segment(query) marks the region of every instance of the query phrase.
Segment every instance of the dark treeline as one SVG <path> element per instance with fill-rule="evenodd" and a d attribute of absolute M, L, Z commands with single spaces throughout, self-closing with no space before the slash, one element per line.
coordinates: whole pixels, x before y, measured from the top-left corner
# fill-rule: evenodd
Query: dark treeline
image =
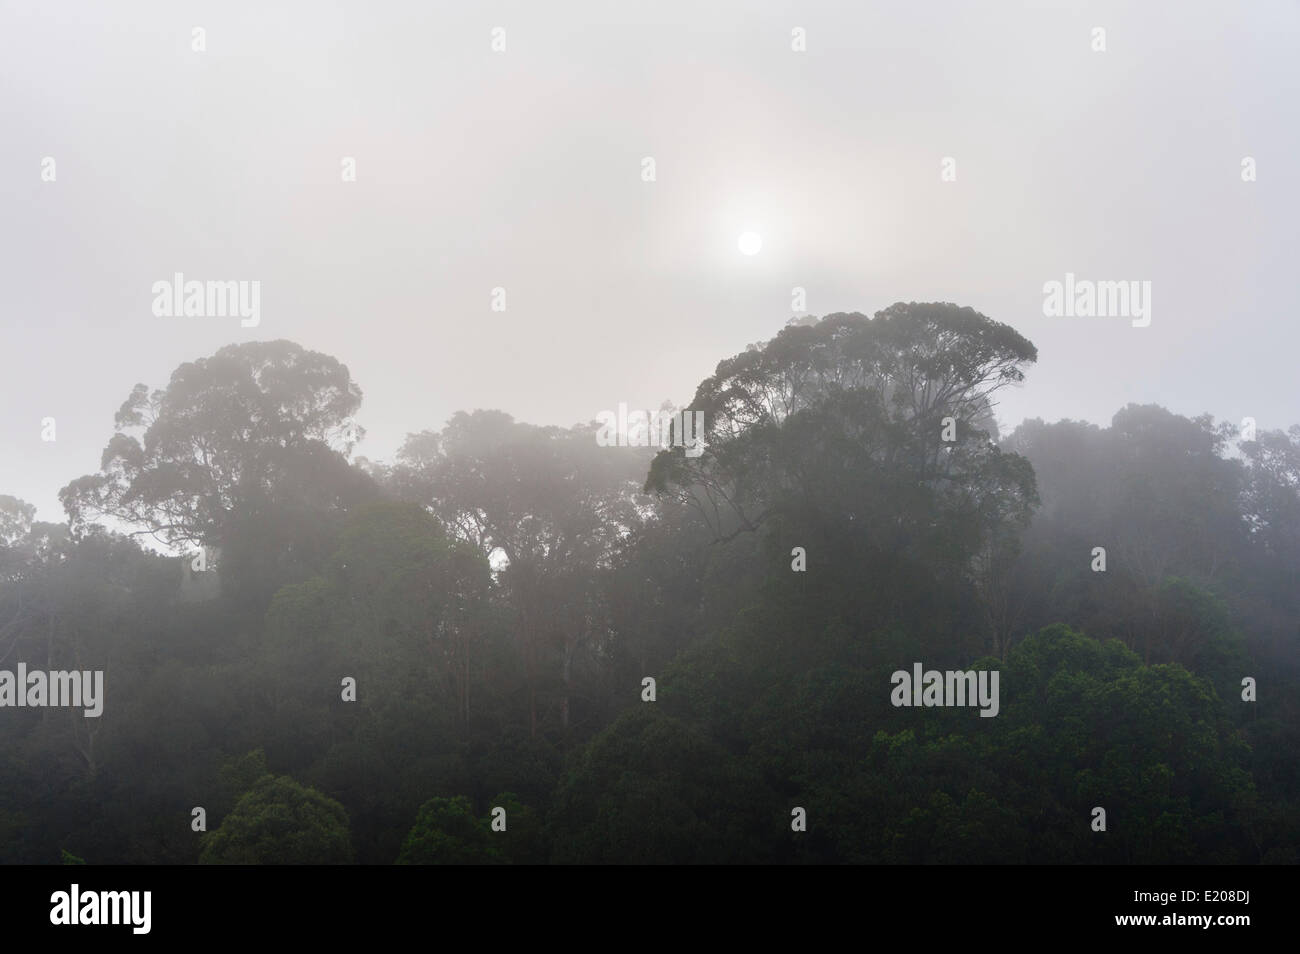
<path fill-rule="evenodd" d="M 1125 406 L 1107 426 L 1034 420 L 999 436 L 992 412 L 998 389 L 1021 382 L 1037 351 L 1015 330 L 952 304 L 897 304 L 873 317 L 844 313 L 791 323 L 772 340 L 721 362 L 689 405 L 705 414 L 705 451 L 600 446 L 597 424 L 540 428 L 491 409 L 457 414 L 439 430 L 411 434 L 393 462 L 354 457 L 361 392 L 341 362 L 285 341 L 239 344 L 180 367 L 161 391 L 138 385 L 120 409 L 99 470 L 62 489 L 67 524 L 34 522 L 31 506 L 0 496 L 0 668 L 105 671 L 103 716 L 56 708 L 0 709 L 0 854 L 6 863 L 475 862 L 1294 862 L 1299 841 L 1300 430 L 1251 432 L 1150 406 Z M 929 669 L 999 669 L 1001 710 L 894 707 L 890 675 L 919 662 Z M 139 544 L 150 537 L 189 555 L 169 558 Z M 1092 830 L 1093 807 L 1106 808 L 1107 831 Z M 793 808 L 806 809 L 807 831 L 792 831 Z M 509 819 L 504 834 L 489 827 L 496 807 Z M 1243 701 L 1245 678 L 1257 681 L 1258 702 Z M 208 832 L 192 831 L 195 807 L 203 808 Z"/>

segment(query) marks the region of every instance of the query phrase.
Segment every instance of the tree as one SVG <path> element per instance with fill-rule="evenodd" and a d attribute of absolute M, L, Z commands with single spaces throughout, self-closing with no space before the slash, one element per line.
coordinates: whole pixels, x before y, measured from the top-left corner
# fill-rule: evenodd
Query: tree
<path fill-rule="evenodd" d="M 1021 456 L 998 449 L 991 411 L 996 391 L 1023 379 L 1023 366 L 1037 359 L 1033 345 L 1009 327 L 954 304 L 896 304 L 870 320 L 859 314 L 831 314 L 816 324 L 788 325 L 772 341 L 724 361 L 698 388 L 691 409 L 705 415 L 706 448 L 694 457 L 678 446 L 657 454 L 645 487 L 693 509 L 719 543 L 762 529 L 781 541 L 787 554 L 794 544 L 821 555 L 817 585 L 838 601 L 858 590 L 846 576 L 827 588 L 828 574 L 848 566 L 876 581 L 873 608 L 862 603 L 848 612 L 861 617 L 900 612 L 897 601 L 922 595 L 936 608 L 979 594 L 985 599 L 984 625 L 997 648 L 1004 649 L 1015 618 L 1006 592 L 1019 537 L 1038 501 L 1032 467 Z"/>
<path fill-rule="evenodd" d="M 284 340 L 227 345 L 211 357 L 184 364 L 174 372 L 166 389 L 151 392 L 142 384 L 136 386 L 115 417 L 116 432 L 103 452 L 100 473 L 79 477 L 59 492 L 75 533 L 95 519 L 108 518 L 141 528 L 133 534 L 148 534 L 170 547 L 201 546 L 219 548 L 247 581 L 296 575 L 329 552 L 328 517 L 371 495 L 369 478 L 349 467 L 346 457 L 363 432 L 352 420 L 362 398 L 346 367 L 335 359 Z"/>
<path fill-rule="evenodd" d="M 489 844 L 490 855 L 500 863 L 511 864 L 541 864 L 547 862 L 547 849 L 542 821 L 537 812 L 530 806 L 524 805 L 516 795 L 510 792 L 501 792 L 490 801 L 491 810 L 486 823 L 490 831 Z M 492 830 L 491 812 L 498 808 L 504 809 L 506 828 L 502 831 Z"/>
<path fill-rule="evenodd" d="M 460 865 L 485 863 L 489 856 L 489 831 L 485 824 L 475 816 L 469 800 L 460 795 L 452 798 L 435 797 L 421 806 L 415 823 L 408 834 L 397 862 L 399 864 L 439 864 Z"/>
<path fill-rule="evenodd" d="M 834 522 L 865 519 L 880 538 L 898 550 L 965 534 L 986 504 L 976 490 L 1002 492 L 1003 486 L 987 487 L 989 473 L 1012 477 L 1018 495 L 1029 501 L 1033 489 L 1022 485 L 1024 474 L 989 467 L 992 395 L 1000 388 L 1023 379 L 1022 365 L 1036 360 L 1035 348 L 1015 331 L 964 307 L 899 303 L 869 320 L 859 314 L 831 314 L 815 325 L 789 326 L 763 347 L 727 359 L 698 388 L 690 409 L 704 414 L 706 450 L 693 458 L 678 446 L 656 455 L 646 489 L 675 494 L 695 507 L 721 540 L 755 528 L 775 515 L 813 506 Z M 935 506 L 946 509 L 945 520 L 935 520 Z"/>
<path fill-rule="evenodd" d="M 1246 473 L 1242 491 L 1242 505 L 1252 542 L 1277 565 L 1289 568 L 1292 590 L 1300 572 L 1300 424 L 1285 432 L 1278 430 L 1259 433 L 1255 441 L 1242 441 L 1240 447 L 1246 461 Z"/>
<path fill-rule="evenodd" d="M 580 653 L 599 651 L 607 617 L 598 577 L 610 567 L 616 551 L 642 520 L 635 493 L 646 459 L 636 452 L 597 445 L 595 427 L 555 428 L 522 424 L 500 411 L 458 412 L 439 435 L 428 432 L 408 436 L 390 479 L 398 492 L 431 508 L 456 535 L 502 563 L 499 577 L 515 616 L 529 684 L 530 730 L 536 736 L 539 723 L 538 698 L 543 672 L 559 669 L 558 706 L 561 729 L 568 729 Z"/>
<path fill-rule="evenodd" d="M 389 501 L 358 508 L 340 533 L 338 548 L 319 577 L 280 589 L 268 607 L 264 658 L 274 697 L 290 698 L 297 686 L 318 684 L 336 671 L 350 672 L 369 685 L 382 685 L 407 700 L 429 696 L 442 700 L 454 696 L 456 717 L 463 723 L 469 719 L 474 665 L 478 662 L 475 643 L 490 583 L 488 560 L 467 543 L 450 539 L 440 521 L 417 504 Z"/>
<path fill-rule="evenodd" d="M 29 534 L 36 511 L 35 507 L 13 496 L 0 494 L 0 548 L 11 547 Z"/>
<path fill-rule="evenodd" d="M 726 751 L 693 727 L 647 706 L 627 712 L 599 735 L 582 752 L 556 792 L 552 836 L 554 860 L 561 863 L 634 864 L 713 863 L 742 860 L 760 861 L 766 853 L 761 833 L 764 817 L 772 817 L 772 802 L 759 780 L 741 769 Z"/>
<path fill-rule="evenodd" d="M 353 857 L 347 814 L 342 805 L 314 789 L 304 787 L 287 776 L 265 775 L 242 797 L 216 830 L 204 835 L 200 864 L 347 864 Z"/>
<path fill-rule="evenodd" d="M 1162 614 L 1172 607 L 1161 591 L 1175 577 L 1209 592 L 1230 591 L 1241 584 L 1248 539 L 1240 503 L 1243 474 L 1240 465 L 1224 456 L 1226 437 L 1208 417 L 1184 418 L 1157 406 L 1130 405 L 1117 412 L 1109 429 L 1065 420 L 1052 425 L 1027 420 L 1004 443 L 1004 448 L 1029 458 L 1037 475 L 1042 505 L 1024 538 L 1027 557 L 1018 564 L 1017 600 L 1030 607 L 1021 615 L 1028 629 L 1066 618 L 1097 636 L 1115 636 L 1150 661 L 1178 661 L 1191 665 L 1191 658 L 1170 654 L 1177 644 L 1162 640 Z M 1106 573 L 1091 571 L 1092 549 L 1107 549 Z"/>

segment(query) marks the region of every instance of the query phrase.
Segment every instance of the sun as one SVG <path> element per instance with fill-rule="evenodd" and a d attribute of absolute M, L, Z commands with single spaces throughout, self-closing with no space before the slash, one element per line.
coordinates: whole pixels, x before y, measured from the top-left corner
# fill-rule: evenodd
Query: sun
<path fill-rule="evenodd" d="M 747 231 L 739 236 L 738 243 L 738 247 L 741 253 L 745 255 L 750 256 L 757 254 L 762 248 L 762 238 L 758 233 L 751 231 Z"/>

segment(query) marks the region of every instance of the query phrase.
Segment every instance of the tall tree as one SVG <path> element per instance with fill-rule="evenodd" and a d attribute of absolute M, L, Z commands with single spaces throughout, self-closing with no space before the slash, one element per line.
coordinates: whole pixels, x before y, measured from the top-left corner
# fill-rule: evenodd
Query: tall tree
<path fill-rule="evenodd" d="M 671 495 L 694 508 L 721 541 L 777 518 L 835 530 L 851 526 L 881 551 L 969 574 L 971 560 L 989 534 L 1004 523 L 1023 524 L 1036 501 L 1032 470 L 1013 455 L 1001 453 L 994 444 L 993 397 L 1000 388 L 1023 380 L 1023 366 L 1037 359 L 1033 345 L 1009 327 L 954 304 L 897 304 L 868 319 L 859 313 L 830 315 L 815 324 L 792 323 L 771 341 L 726 360 L 698 388 L 690 410 L 704 414 L 705 448 L 698 454 L 683 446 L 659 452 L 653 463 L 646 488 Z"/>
<path fill-rule="evenodd" d="M 607 624 L 599 576 L 610 567 L 614 552 L 642 520 L 637 503 L 638 483 L 648 458 L 627 448 L 599 447 L 592 425 L 565 429 L 522 424 L 500 411 L 457 412 L 440 434 L 426 432 L 408 437 L 390 480 L 399 492 L 430 507 L 457 534 L 494 558 L 514 612 L 528 674 L 531 731 L 535 735 L 539 726 L 538 695 L 544 667 L 559 664 L 558 709 L 561 728 L 569 727 L 579 654 L 598 650 Z"/>
<path fill-rule="evenodd" d="M 349 466 L 346 456 L 363 433 L 352 419 L 362 398 L 346 367 L 335 359 L 284 340 L 230 345 L 213 355 L 178 367 L 165 390 L 150 391 L 142 384 L 136 386 L 115 417 L 116 432 L 103 453 L 100 472 L 74 480 L 59 493 L 75 532 L 93 520 L 107 518 L 129 524 L 169 546 L 217 547 L 250 580 L 269 574 L 273 578 L 302 574 L 301 565 L 319 563 L 333 546 L 321 526 L 321 515 L 342 510 L 368 496 L 369 479 Z"/>

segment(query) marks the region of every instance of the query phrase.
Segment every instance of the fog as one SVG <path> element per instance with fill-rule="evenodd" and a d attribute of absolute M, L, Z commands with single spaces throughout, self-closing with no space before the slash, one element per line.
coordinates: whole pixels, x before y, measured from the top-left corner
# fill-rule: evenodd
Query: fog
<path fill-rule="evenodd" d="M 94 874 L 22 879 L 14 918 L 146 932 L 222 921 L 248 928 L 259 905 L 288 930 L 335 930 L 333 898 L 296 873 L 274 883 L 157 874 L 115 881 L 114 865 L 1001 865 L 997 876 L 869 894 L 895 923 L 1046 933 L 1175 902 L 1197 928 L 1247 904 L 1241 872 L 1300 863 L 1300 437 L 1295 310 L 1300 7 L 1293 3 L 330 3 L 0 3 L 0 865 L 100 865 Z M 478 924 L 441 882 L 406 880 L 409 902 L 370 867 L 331 883 L 364 929 L 436 904 Z M 499 892 L 464 879 L 493 906 L 481 923 L 549 924 L 513 906 L 542 892 Z M 1104 866 L 1235 866 L 1226 880 L 1159 873 L 1081 875 Z"/>
<path fill-rule="evenodd" d="M 174 368 L 231 342 L 285 338 L 344 360 L 366 396 L 358 418 L 369 434 L 356 453 L 388 461 L 407 432 L 440 425 L 456 410 L 492 406 L 532 423 L 570 425 L 619 404 L 685 403 L 719 359 L 772 336 L 791 315 L 792 288 L 805 288 L 807 312 L 876 311 L 895 301 L 954 301 L 1017 328 L 1040 350 L 1023 388 L 1000 395 L 1004 431 L 1028 417 L 1106 422 L 1129 400 L 1280 428 L 1300 420 L 1294 379 L 1297 332 L 1292 319 L 1300 131 L 1285 105 L 1300 100 L 1294 54 L 1300 10 L 1293 4 L 1146 3 L 1138 4 L 576 3 L 559 4 L 303 3 L 5 3 L 0 4 L 0 209 L 0 326 L 7 358 L 0 382 L 0 489 L 37 504 L 41 520 L 63 520 L 56 493 L 73 475 L 95 470 L 116 410 L 137 381 L 161 388 Z M 1078 278 L 1152 282 L 1151 324 L 1044 317 L 1043 283 Z M 155 318 L 151 285 L 178 272 L 199 280 L 261 281 L 261 320 Z M 739 255 L 736 236 L 751 229 L 763 236 L 758 256 Z M 341 182 L 342 157 L 356 159 L 356 182 Z M 1258 181 L 1242 182 L 1241 160 L 1255 158 Z M 956 181 L 940 181 L 942 158 L 955 159 Z M 57 181 L 41 181 L 44 157 L 56 160 Z M 40 440 L 45 417 L 56 418 L 57 440 Z M 642 181 L 642 158 L 656 159 L 656 181 Z M 490 308 L 495 287 L 507 290 L 506 311 Z M 206 30 L 206 51 L 192 50 L 192 28 Z M 1105 28 L 1105 52 L 1092 51 L 1094 26 Z M 805 30 L 806 50 L 792 51 L 793 29 Z M 504 28 L 505 51 L 493 51 L 493 28 Z"/>

